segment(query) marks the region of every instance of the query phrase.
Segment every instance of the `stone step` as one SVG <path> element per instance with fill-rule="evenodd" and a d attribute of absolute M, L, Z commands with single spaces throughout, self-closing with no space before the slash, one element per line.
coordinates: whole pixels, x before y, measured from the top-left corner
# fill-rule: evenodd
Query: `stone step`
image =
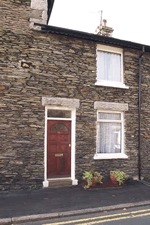
<path fill-rule="evenodd" d="M 70 179 L 63 179 L 57 180 L 53 179 L 55 180 L 49 180 L 49 187 L 59 187 L 68 186 L 72 186 L 72 180 Z"/>

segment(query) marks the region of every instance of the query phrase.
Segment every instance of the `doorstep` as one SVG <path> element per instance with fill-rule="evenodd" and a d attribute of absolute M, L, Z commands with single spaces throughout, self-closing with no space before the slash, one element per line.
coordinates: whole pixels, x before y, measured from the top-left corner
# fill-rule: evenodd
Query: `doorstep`
<path fill-rule="evenodd" d="M 69 178 L 65 179 L 67 178 L 63 178 L 61 179 L 51 179 L 47 180 L 47 187 L 64 187 L 67 186 L 65 187 L 69 186 L 67 187 L 72 186 L 72 180 Z"/>

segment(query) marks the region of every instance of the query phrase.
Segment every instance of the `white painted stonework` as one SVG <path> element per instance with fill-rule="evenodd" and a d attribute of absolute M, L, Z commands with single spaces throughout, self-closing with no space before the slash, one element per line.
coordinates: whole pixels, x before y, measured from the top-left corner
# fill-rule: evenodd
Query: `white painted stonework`
<path fill-rule="evenodd" d="M 109 110 L 120 111 L 124 112 L 122 111 L 128 111 L 128 104 L 122 103 L 107 102 L 96 101 L 95 103 L 94 101 L 94 109 L 101 110 Z"/>
<path fill-rule="evenodd" d="M 38 15 L 40 11 L 41 16 L 38 18 L 30 18 L 30 26 L 29 24 L 30 29 L 39 30 L 41 30 L 41 27 L 39 26 L 35 26 L 34 23 L 47 24 L 47 17 L 48 7 L 47 0 L 31 0 L 31 9 L 33 9 L 35 13 L 37 10 L 37 15 Z"/>
<path fill-rule="evenodd" d="M 47 0 L 31 0 L 31 8 L 34 9 L 42 10 L 47 11 Z"/>
<path fill-rule="evenodd" d="M 71 122 L 71 177 L 63 178 L 58 178 L 52 179 L 53 180 L 64 179 L 62 180 L 69 179 L 72 181 L 72 185 L 76 185 L 78 184 L 78 180 L 76 179 L 75 172 L 75 166 L 76 142 L 76 108 L 80 107 L 79 106 L 79 100 L 77 99 L 73 99 L 49 97 L 42 97 L 42 105 L 46 106 L 45 107 L 45 127 L 44 150 L 44 176 L 43 187 L 48 187 L 51 180 L 51 179 L 48 179 L 47 174 L 47 120 L 59 120 L 59 118 L 53 118 L 47 117 L 47 110 L 49 109 L 53 109 L 53 110 L 57 109 L 62 110 L 70 110 L 71 112 L 71 118 L 60 118 L 62 120 L 70 120 Z"/>
<path fill-rule="evenodd" d="M 75 108 L 79 108 L 79 99 L 73 99 L 65 98 L 61 98 L 55 97 L 57 98 L 53 97 L 42 97 L 42 105 L 45 106 L 47 105 L 52 106 L 59 106 L 64 107 Z"/>

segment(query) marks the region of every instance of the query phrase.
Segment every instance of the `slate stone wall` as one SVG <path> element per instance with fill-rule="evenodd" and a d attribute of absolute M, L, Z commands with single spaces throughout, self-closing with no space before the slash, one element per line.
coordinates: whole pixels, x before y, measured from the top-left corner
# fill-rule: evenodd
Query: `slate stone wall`
<path fill-rule="evenodd" d="M 77 110 L 76 139 L 76 176 L 80 181 L 84 170 L 95 169 L 102 172 L 104 176 L 108 174 L 110 170 L 119 169 L 123 170 L 132 176 L 138 176 L 138 98 L 138 58 L 141 52 L 129 49 L 124 49 L 124 76 L 125 84 L 129 86 L 129 89 L 122 89 L 116 88 L 95 86 L 96 78 L 96 43 L 63 36 L 48 34 L 43 34 L 38 31 L 33 31 L 29 30 L 30 7 L 26 5 L 17 5 L 10 2 L 2 0 L 1 4 L 2 8 L 1 19 L 3 28 L 1 32 L 2 46 L 0 64 L 0 136 L 0 189 L 9 189 L 34 188 L 41 186 L 44 178 L 44 108 L 42 105 L 42 97 L 47 96 L 52 97 L 75 98 L 80 100 L 80 106 Z M 96 151 L 96 110 L 94 110 L 94 101 L 101 101 L 121 103 L 127 103 L 130 109 L 125 112 L 125 153 L 128 155 L 128 159 L 98 160 L 94 160 L 93 157 Z M 142 89 L 143 93 L 142 104 L 142 134 L 149 135 L 150 123 L 149 114 L 150 110 L 149 101 L 149 88 L 150 54 L 145 54 L 143 61 L 143 82 Z M 149 158 L 149 139 L 142 138 L 142 154 L 143 164 L 142 168 L 143 174 L 147 173 L 149 168 L 147 165 Z"/>
<path fill-rule="evenodd" d="M 148 53 L 144 53 L 142 61 L 142 75 L 143 73 L 142 80 L 142 100 L 141 119 L 142 123 L 141 132 L 141 158 L 142 166 L 141 164 L 142 170 L 142 176 L 144 176 L 149 179 L 150 179 L 150 174 L 149 176 L 150 168 L 150 54 Z"/>

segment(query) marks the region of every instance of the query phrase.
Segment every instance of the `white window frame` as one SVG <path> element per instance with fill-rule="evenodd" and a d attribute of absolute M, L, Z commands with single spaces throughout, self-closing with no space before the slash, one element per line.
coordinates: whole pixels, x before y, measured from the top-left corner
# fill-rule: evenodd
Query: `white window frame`
<path fill-rule="evenodd" d="M 94 155 L 94 159 L 113 159 L 124 158 L 128 158 L 128 157 L 124 152 L 124 113 L 119 111 L 115 111 L 103 110 L 97 110 L 97 129 L 96 146 L 96 154 Z M 99 153 L 97 152 L 98 148 L 98 126 L 100 122 L 119 122 L 121 124 L 122 130 L 120 131 L 122 131 L 121 148 L 121 153 Z M 114 120 L 98 119 L 98 116 L 99 112 L 108 113 L 117 113 L 121 114 L 121 120 Z"/>
<path fill-rule="evenodd" d="M 107 46 L 98 44 L 97 47 L 97 52 L 96 52 L 97 54 L 95 55 L 98 55 L 98 51 L 108 52 L 113 53 L 120 54 L 121 56 L 121 82 L 110 81 L 102 80 L 98 80 L 98 78 L 95 84 L 95 85 L 99 86 L 103 86 L 112 87 L 119 88 L 128 89 L 129 87 L 124 84 L 123 68 L 123 49 L 114 47 Z M 98 70 L 98 63 L 97 65 L 97 72 Z M 96 60 L 97 62 L 97 57 Z"/>

